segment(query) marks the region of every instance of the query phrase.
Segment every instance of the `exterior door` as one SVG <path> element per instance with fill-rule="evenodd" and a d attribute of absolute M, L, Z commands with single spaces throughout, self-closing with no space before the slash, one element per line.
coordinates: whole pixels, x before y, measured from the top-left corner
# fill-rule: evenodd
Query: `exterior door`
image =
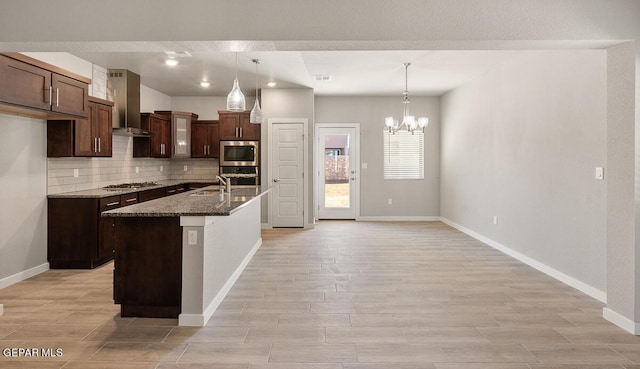
<path fill-rule="evenodd" d="M 357 174 L 358 162 L 358 126 L 343 125 L 339 126 L 327 126 L 320 124 L 317 128 L 316 163 L 318 170 L 317 182 L 318 196 L 318 219 L 356 219 L 358 206 L 357 202 L 358 188 Z"/>
<path fill-rule="evenodd" d="M 273 140 L 271 148 L 272 168 L 273 173 L 272 180 L 273 191 L 272 222 L 272 227 L 304 227 L 304 221 L 304 150 L 303 123 L 274 123 L 272 127 L 272 134 Z"/>

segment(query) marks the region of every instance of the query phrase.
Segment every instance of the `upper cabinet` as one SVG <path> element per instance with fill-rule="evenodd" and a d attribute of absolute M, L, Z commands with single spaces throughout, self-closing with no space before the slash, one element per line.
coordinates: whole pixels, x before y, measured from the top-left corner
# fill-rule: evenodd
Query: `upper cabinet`
<path fill-rule="evenodd" d="M 197 120 L 198 115 L 188 112 L 166 111 L 155 111 L 156 114 L 166 115 L 170 117 L 171 125 L 171 134 L 173 147 L 172 148 L 172 157 L 187 158 L 191 157 L 191 122 Z"/>
<path fill-rule="evenodd" d="M 254 124 L 250 123 L 250 111 L 239 112 L 235 112 L 223 110 L 218 111 L 219 117 L 219 124 L 220 140 L 260 140 L 260 134 L 261 124 Z"/>
<path fill-rule="evenodd" d="M 171 127 L 171 119 L 169 115 L 164 114 L 146 113 L 141 113 L 141 128 L 147 130 L 151 133 L 150 137 L 134 137 L 133 157 L 147 157 L 170 158 L 172 154 Z"/>
<path fill-rule="evenodd" d="M 90 96 L 88 104 L 88 119 L 60 120 L 49 120 L 47 124 L 47 157 L 54 157 L 79 156 L 82 157 L 112 157 L 112 121 L 113 103 L 109 101 Z"/>
<path fill-rule="evenodd" d="M 88 92 L 89 79 L 39 61 L 18 53 L 6 53 L 0 55 L 0 112 L 17 113 L 43 119 L 66 119 L 70 116 L 88 118 L 89 113 Z"/>
<path fill-rule="evenodd" d="M 194 158 L 219 158 L 220 150 L 219 125 L 219 121 L 215 120 L 200 120 L 192 122 L 191 157 Z"/>

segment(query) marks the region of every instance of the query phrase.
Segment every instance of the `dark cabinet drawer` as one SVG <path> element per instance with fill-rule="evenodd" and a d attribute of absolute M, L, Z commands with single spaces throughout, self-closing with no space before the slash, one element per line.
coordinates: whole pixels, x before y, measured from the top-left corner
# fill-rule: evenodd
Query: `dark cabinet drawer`
<path fill-rule="evenodd" d="M 138 202 L 143 202 L 152 200 L 166 196 L 166 189 L 164 188 L 156 188 L 158 189 L 145 190 L 138 193 Z"/>
<path fill-rule="evenodd" d="M 134 193 L 130 194 L 120 195 L 121 201 L 121 206 L 127 206 L 135 204 L 138 202 L 138 195 L 137 193 Z"/>

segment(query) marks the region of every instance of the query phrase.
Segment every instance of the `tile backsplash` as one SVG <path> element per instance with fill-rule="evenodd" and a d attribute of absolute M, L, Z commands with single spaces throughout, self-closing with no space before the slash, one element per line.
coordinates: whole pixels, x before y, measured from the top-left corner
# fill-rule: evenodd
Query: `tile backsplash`
<path fill-rule="evenodd" d="M 169 159 L 147 158 L 133 158 L 133 141 L 132 137 L 113 135 L 113 156 L 108 158 L 48 158 L 48 194 L 52 194 L 84 190 L 102 187 L 107 185 L 128 182 L 136 182 L 155 181 L 172 179 L 185 180 L 214 180 L 218 172 L 218 159 Z M 73 177 L 76 169 L 79 177 Z"/>

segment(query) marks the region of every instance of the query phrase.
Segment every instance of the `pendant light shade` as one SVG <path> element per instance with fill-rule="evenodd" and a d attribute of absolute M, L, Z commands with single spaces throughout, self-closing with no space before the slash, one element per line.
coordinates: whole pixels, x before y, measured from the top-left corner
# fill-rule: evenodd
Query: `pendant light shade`
<path fill-rule="evenodd" d="M 227 110 L 232 111 L 244 111 L 246 106 L 245 101 L 245 97 L 241 90 L 239 86 L 237 75 L 238 71 L 237 52 L 236 54 L 236 77 L 235 77 L 232 89 L 227 97 Z"/>
<path fill-rule="evenodd" d="M 261 61 L 258 59 L 251 59 L 256 65 L 256 91 L 255 102 L 250 114 L 250 123 L 255 124 L 261 124 L 263 121 L 263 115 L 261 110 L 259 101 L 258 96 L 258 65 Z"/>

